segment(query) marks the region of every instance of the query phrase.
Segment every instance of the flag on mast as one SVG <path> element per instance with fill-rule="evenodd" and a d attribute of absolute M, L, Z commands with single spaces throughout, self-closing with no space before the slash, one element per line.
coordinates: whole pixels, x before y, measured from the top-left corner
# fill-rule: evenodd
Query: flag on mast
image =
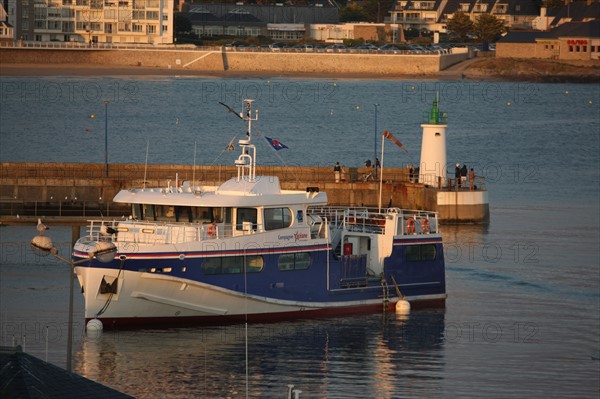
<path fill-rule="evenodd" d="M 274 149 L 277 151 L 281 150 L 282 149 L 287 149 L 289 148 L 278 140 L 274 139 L 264 136 L 264 137 L 272 147 Z"/>
<path fill-rule="evenodd" d="M 388 139 L 394 143 L 400 148 L 407 153 L 409 152 L 407 150 L 401 142 L 392 135 L 389 131 L 385 130 L 384 129 L 383 136 Z"/>

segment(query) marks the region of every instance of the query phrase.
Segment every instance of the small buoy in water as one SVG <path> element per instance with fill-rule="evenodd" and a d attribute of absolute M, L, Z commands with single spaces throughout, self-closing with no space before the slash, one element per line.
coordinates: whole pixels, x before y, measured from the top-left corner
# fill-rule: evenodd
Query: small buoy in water
<path fill-rule="evenodd" d="M 400 299 L 396 304 L 395 309 L 397 314 L 408 314 L 410 311 L 410 303 L 404 299 Z"/>
<path fill-rule="evenodd" d="M 565 92 L 565 95 L 569 95 L 569 91 L 567 89 Z"/>
<path fill-rule="evenodd" d="M 511 106 L 511 102 L 509 102 L 511 101 L 507 102 L 507 106 Z"/>
<path fill-rule="evenodd" d="M 360 106 L 358 105 L 356 105 L 355 108 L 356 110 L 360 110 Z"/>
<path fill-rule="evenodd" d="M 593 103 L 594 102 L 590 99 L 588 102 L 589 105 L 592 105 Z"/>
<path fill-rule="evenodd" d="M 49 236 L 37 235 L 32 239 L 31 244 L 33 251 L 39 256 L 46 256 L 50 253 L 53 248 L 53 243 Z"/>
<path fill-rule="evenodd" d="M 98 337 L 102 334 L 103 330 L 103 323 L 98 319 L 93 319 L 89 320 L 86 326 L 86 330 L 88 337 Z"/>
<path fill-rule="evenodd" d="M 92 113 L 90 116 L 91 119 L 94 119 L 95 117 L 94 113 L 93 115 Z"/>

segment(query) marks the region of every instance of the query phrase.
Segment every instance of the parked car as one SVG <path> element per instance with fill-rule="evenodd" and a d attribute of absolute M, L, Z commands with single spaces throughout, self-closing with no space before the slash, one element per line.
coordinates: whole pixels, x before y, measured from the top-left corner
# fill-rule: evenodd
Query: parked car
<path fill-rule="evenodd" d="M 299 44 L 292 47 L 292 48 L 301 50 L 302 51 L 310 52 L 314 50 L 314 49 L 313 45 L 309 44 Z"/>
<path fill-rule="evenodd" d="M 331 44 L 326 47 L 326 51 L 329 52 L 334 52 L 343 51 L 347 49 L 347 48 L 345 45 L 341 44 Z"/>
<path fill-rule="evenodd" d="M 271 50 L 272 51 L 279 51 L 285 46 L 281 43 L 273 43 L 269 45 L 269 47 Z"/>
<path fill-rule="evenodd" d="M 421 54 L 425 53 L 427 51 L 422 47 L 418 45 L 410 44 L 408 45 L 407 46 L 407 50 L 414 53 Z"/>
<path fill-rule="evenodd" d="M 354 47 L 353 48 L 353 49 L 368 50 L 378 50 L 380 49 L 376 46 L 370 43 L 368 43 Z"/>
<path fill-rule="evenodd" d="M 224 46 L 226 47 L 244 47 L 244 45 L 243 43 L 238 41 L 234 41 L 234 42 L 229 43 Z"/>
<path fill-rule="evenodd" d="M 439 54 L 447 54 L 448 52 L 449 51 L 445 48 L 439 45 L 432 45 L 429 49 L 434 52 L 438 53 Z"/>

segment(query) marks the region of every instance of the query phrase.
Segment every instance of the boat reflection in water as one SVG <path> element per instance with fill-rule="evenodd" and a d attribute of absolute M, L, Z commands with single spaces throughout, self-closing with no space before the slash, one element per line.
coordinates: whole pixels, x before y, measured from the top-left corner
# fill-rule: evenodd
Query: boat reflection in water
<path fill-rule="evenodd" d="M 301 397 L 391 397 L 403 392 L 409 396 L 430 397 L 440 389 L 440 385 L 431 381 L 442 380 L 445 366 L 444 351 L 445 314 L 443 309 L 415 311 L 408 316 L 386 313 L 361 316 L 249 325 L 247 333 L 243 325 L 236 325 L 156 330 L 108 331 L 96 338 L 86 337 L 76 360 L 78 373 L 139 398 L 174 397 L 243 397 L 246 389 L 245 382 L 246 370 L 245 343 L 248 338 L 249 397 L 284 397 L 289 383 L 303 391 Z"/>

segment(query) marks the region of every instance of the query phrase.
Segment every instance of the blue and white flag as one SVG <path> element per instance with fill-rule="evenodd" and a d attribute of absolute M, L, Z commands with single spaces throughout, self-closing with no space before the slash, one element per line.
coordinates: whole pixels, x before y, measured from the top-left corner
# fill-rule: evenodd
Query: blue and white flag
<path fill-rule="evenodd" d="M 282 149 L 287 149 L 289 148 L 278 140 L 270 138 L 265 136 L 265 138 L 273 148 L 277 151 L 281 150 Z"/>

